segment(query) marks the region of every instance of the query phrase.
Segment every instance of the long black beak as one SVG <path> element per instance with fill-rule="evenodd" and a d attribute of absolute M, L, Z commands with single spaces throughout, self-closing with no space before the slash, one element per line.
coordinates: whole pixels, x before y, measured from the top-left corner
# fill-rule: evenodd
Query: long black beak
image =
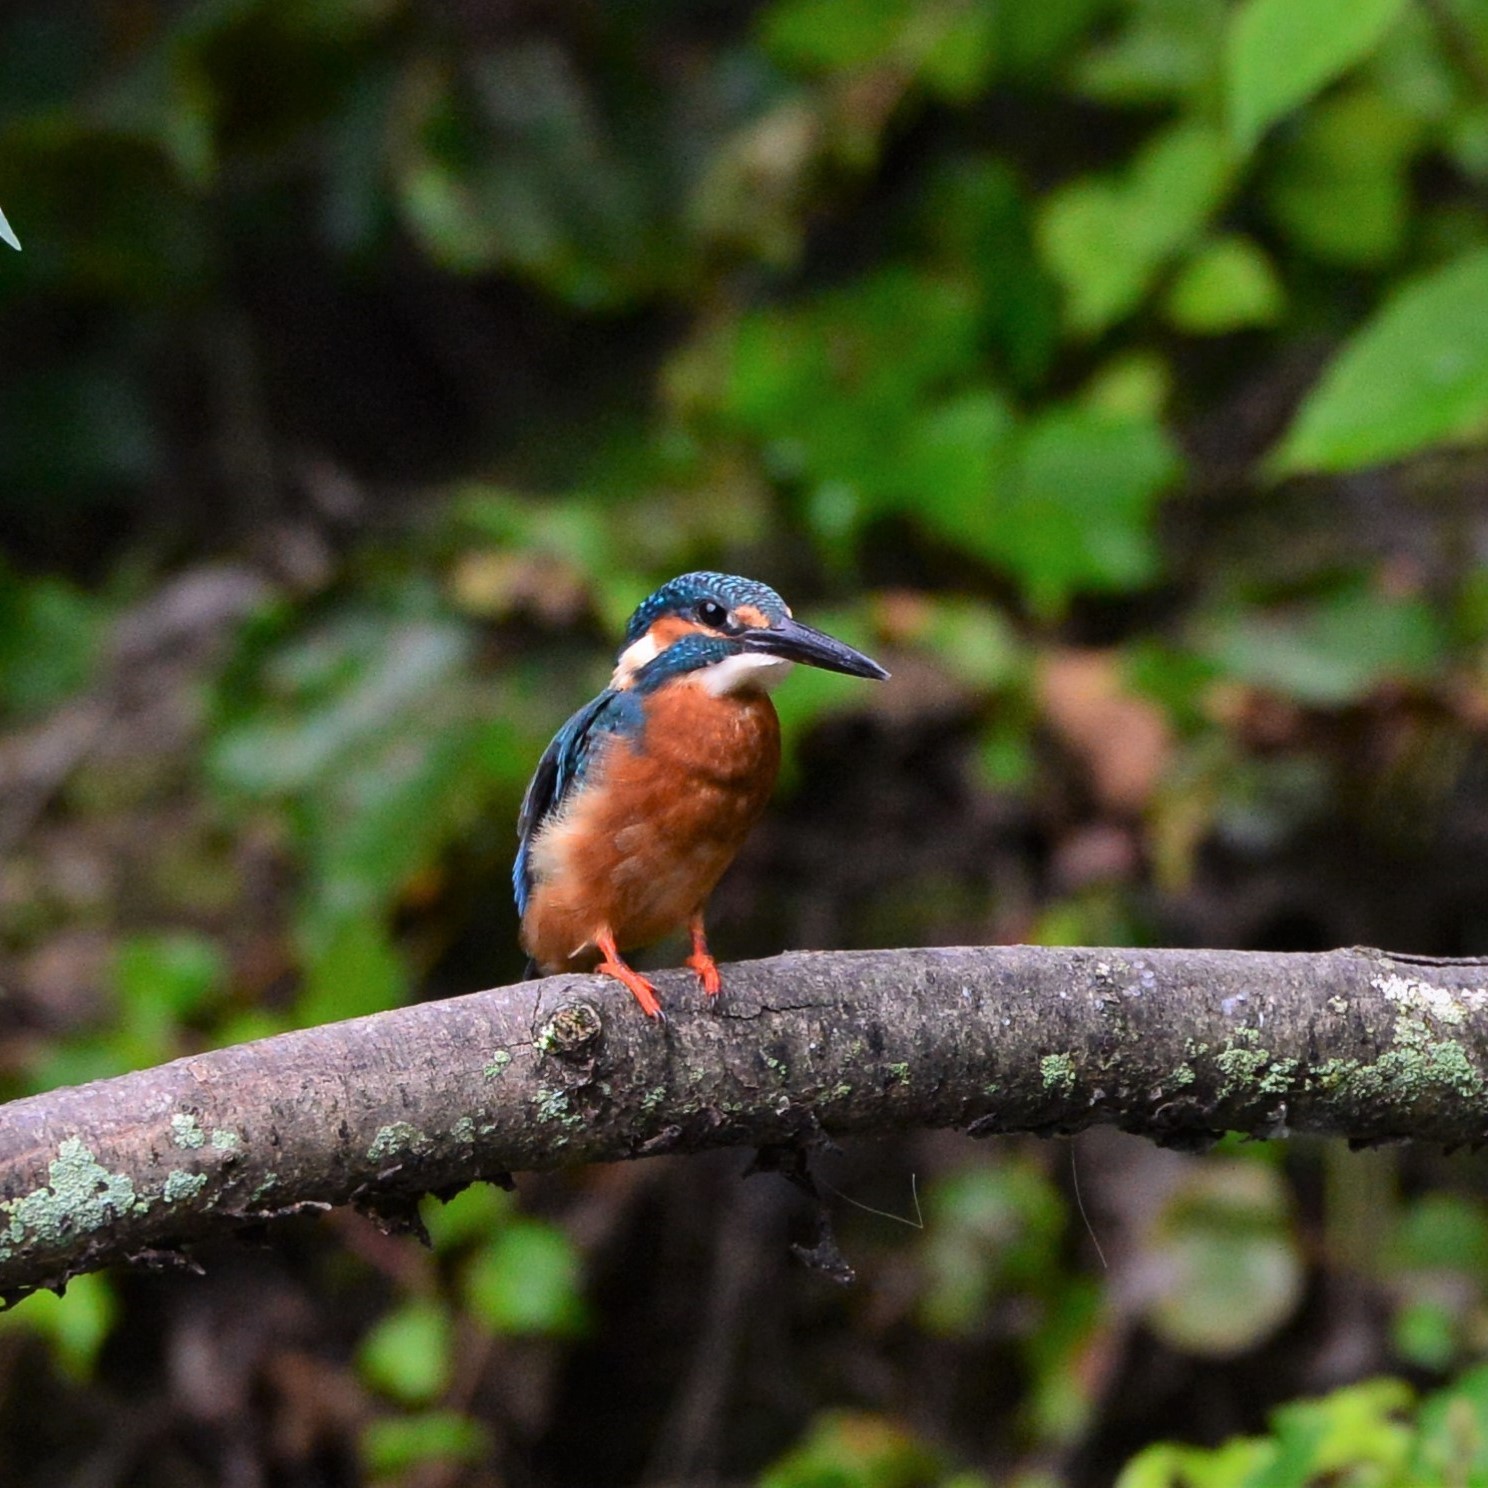
<path fill-rule="evenodd" d="M 763 653 L 828 670 L 876 680 L 886 680 L 890 675 L 884 668 L 867 656 L 833 637 L 789 617 L 769 628 L 750 631 L 741 638 L 746 650 Z"/>

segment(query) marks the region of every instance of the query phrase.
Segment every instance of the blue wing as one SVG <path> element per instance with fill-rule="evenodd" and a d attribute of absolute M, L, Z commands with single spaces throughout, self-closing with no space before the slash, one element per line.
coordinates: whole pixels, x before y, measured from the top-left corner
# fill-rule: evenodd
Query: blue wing
<path fill-rule="evenodd" d="M 523 800 L 518 819 L 519 846 L 513 868 L 513 886 L 519 916 L 525 913 L 532 885 L 529 858 L 531 842 L 542 824 L 565 803 L 571 792 L 581 784 L 596 754 L 596 746 L 615 733 L 635 738 L 645 725 L 642 700 L 633 692 L 607 689 L 572 716 L 555 735 L 541 758 Z"/>

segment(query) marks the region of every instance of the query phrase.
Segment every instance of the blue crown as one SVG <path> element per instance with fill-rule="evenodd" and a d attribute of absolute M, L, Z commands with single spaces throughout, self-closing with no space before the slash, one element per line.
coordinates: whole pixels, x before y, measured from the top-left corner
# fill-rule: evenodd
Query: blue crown
<path fill-rule="evenodd" d="M 739 576 L 709 571 L 698 571 L 681 575 L 671 580 L 652 594 L 634 611 L 627 625 L 622 650 L 641 638 L 658 618 L 670 614 L 688 614 L 702 603 L 712 599 L 729 611 L 745 604 L 759 609 L 771 624 L 787 616 L 788 608 L 777 592 L 765 584 Z"/>

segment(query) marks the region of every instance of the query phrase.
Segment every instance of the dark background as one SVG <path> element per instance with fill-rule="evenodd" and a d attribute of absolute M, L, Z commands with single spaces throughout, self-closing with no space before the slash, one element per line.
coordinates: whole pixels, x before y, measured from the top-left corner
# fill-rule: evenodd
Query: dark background
<path fill-rule="evenodd" d="M 797 671 L 779 695 L 789 751 L 781 796 L 713 902 L 713 946 L 728 959 L 808 947 L 1022 941 L 1488 953 L 1488 219 L 1488 3 L 1302 0 L 808 0 L 522 4 L 419 0 L 103 0 L 0 11 L 0 202 L 25 251 L 0 251 L 0 1080 L 11 1095 L 102 1076 L 225 1042 L 512 980 L 521 971 L 508 885 L 517 800 L 551 730 L 604 682 L 625 614 L 662 579 L 702 565 L 750 574 L 893 669 L 886 687 Z M 114 1488 L 754 1483 L 780 1488 L 1094 1488 L 1153 1442 L 1234 1443 L 1219 1454 L 1151 1446 L 1121 1488 L 1488 1483 L 1488 1206 L 1478 1157 L 1293 1142 L 1182 1156 L 1099 1131 L 1072 1143 L 928 1136 L 820 1158 L 855 1285 L 843 1289 L 791 1257 L 813 1216 L 778 1177 L 742 1178 L 743 1154 L 572 1173 L 430 1205 L 431 1253 L 342 1213 L 199 1256 L 208 1274 L 89 1276 L 0 1317 L 0 1482 Z"/>

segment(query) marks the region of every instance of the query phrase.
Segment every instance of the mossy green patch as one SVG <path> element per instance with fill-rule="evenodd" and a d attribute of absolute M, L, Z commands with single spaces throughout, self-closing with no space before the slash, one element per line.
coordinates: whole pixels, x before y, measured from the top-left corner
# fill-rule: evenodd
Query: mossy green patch
<path fill-rule="evenodd" d="M 247 1203 L 250 1207 L 259 1203 L 278 1185 L 279 1180 L 277 1172 L 270 1172 L 256 1185 L 249 1195 Z"/>
<path fill-rule="evenodd" d="M 1385 1103 L 1403 1102 L 1408 1105 L 1445 1098 L 1471 1100 L 1482 1097 L 1485 1087 L 1483 1077 L 1457 1040 L 1435 1038 L 1419 1019 L 1404 1017 L 1397 1019 L 1394 1047 L 1370 1062 L 1331 1058 L 1315 1068 L 1312 1077 L 1321 1090 L 1340 1093 L 1346 1100 L 1363 1108 Z"/>
<path fill-rule="evenodd" d="M 544 1088 L 537 1093 L 536 1112 L 539 1120 L 572 1129 L 583 1126 L 587 1120 L 584 1114 L 575 1108 L 570 1092 L 562 1088 Z"/>
<path fill-rule="evenodd" d="M 1472 989 L 1460 992 L 1430 984 L 1418 979 L 1393 974 L 1373 979 L 1371 985 L 1405 1013 L 1418 1019 L 1428 1017 L 1441 1024 L 1456 1026 L 1464 1021 L 1467 1009 L 1464 1004 L 1475 1001 L 1480 1008 L 1488 998 L 1482 990 Z"/>
<path fill-rule="evenodd" d="M 1257 1093 L 1279 1095 L 1289 1091 L 1298 1069 L 1298 1061 L 1291 1059 L 1274 1059 L 1270 1051 L 1258 1048 L 1232 1048 L 1221 1051 L 1216 1057 L 1216 1063 L 1224 1077 L 1218 1091 L 1220 1098 L 1227 1098 Z"/>
<path fill-rule="evenodd" d="M 65 1138 L 48 1168 L 48 1184 L 0 1206 L 0 1215 L 8 1215 L 8 1223 L 0 1235 L 0 1259 L 9 1259 L 23 1246 L 38 1245 L 50 1249 L 66 1243 L 79 1234 L 91 1233 L 129 1213 L 145 1212 L 151 1203 L 137 1194 L 133 1180 L 125 1173 L 109 1173 L 79 1138 Z"/>
<path fill-rule="evenodd" d="M 1424 1090 L 1434 1087 L 1443 1087 L 1464 1098 L 1475 1098 L 1483 1091 L 1483 1080 L 1457 1040 L 1437 1038 L 1424 1019 L 1402 1013 L 1395 1019 L 1395 1049 L 1384 1055 L 1377 1063 L 1383 1067 L 1389 1062 L 1406 1073 L 1410 1082 Z M 1431 1016 L 1449 1024 L 1460 1019 L 1444 1018 L 1434 1009 Z"/>
<path fill-rule="evenodd" d="M 181 1149 L 194 1150 L 203 1147 L 207 1140 L 207 1136 L 194 1115 L 189 1113 L 175 1113 L 171 1118 L 172 1141 Z"/>
<path fill-rule="evenodd" d="M 1072 1056 L 1068 1053 L 1058 1053 L 1043 1056 L 1040 1061 L 1040 1068 L 1042 1080 L 1045 1089 L 1067 1096 L 1074 1092 L 1076 1081 L 1076 1070 Z"/>
<path fill-rule="evenodd" d="M 175 1203 L 189 1199 L 199 1193 L 207 1184 L 207 1175 L 202 1173 L 188 1173 L 182 1170 L 173 1170 L 168 1176 L 162 1193 L 166 1203 Z"/>
<path fill-rule="evenodd" d="M 1250 1086 L 1271 1057 L 1267 1051 L 1250 1048 L 1232 1048 L 1223 1049 L 1216 1057 L 1216 1063 L 1224 1077 L 1221 1093 L 1227 1094 Z"/>
<path fill-rule="evenodd" d="M 429 1141 L 425 1134 L 407 1122 L 400 1121 L 386 1125 L 379 1129 L 367 1151 L 367 1159 L 378 1163 L 396 1157 L 416 1155 L 428 1149 Z"/>

